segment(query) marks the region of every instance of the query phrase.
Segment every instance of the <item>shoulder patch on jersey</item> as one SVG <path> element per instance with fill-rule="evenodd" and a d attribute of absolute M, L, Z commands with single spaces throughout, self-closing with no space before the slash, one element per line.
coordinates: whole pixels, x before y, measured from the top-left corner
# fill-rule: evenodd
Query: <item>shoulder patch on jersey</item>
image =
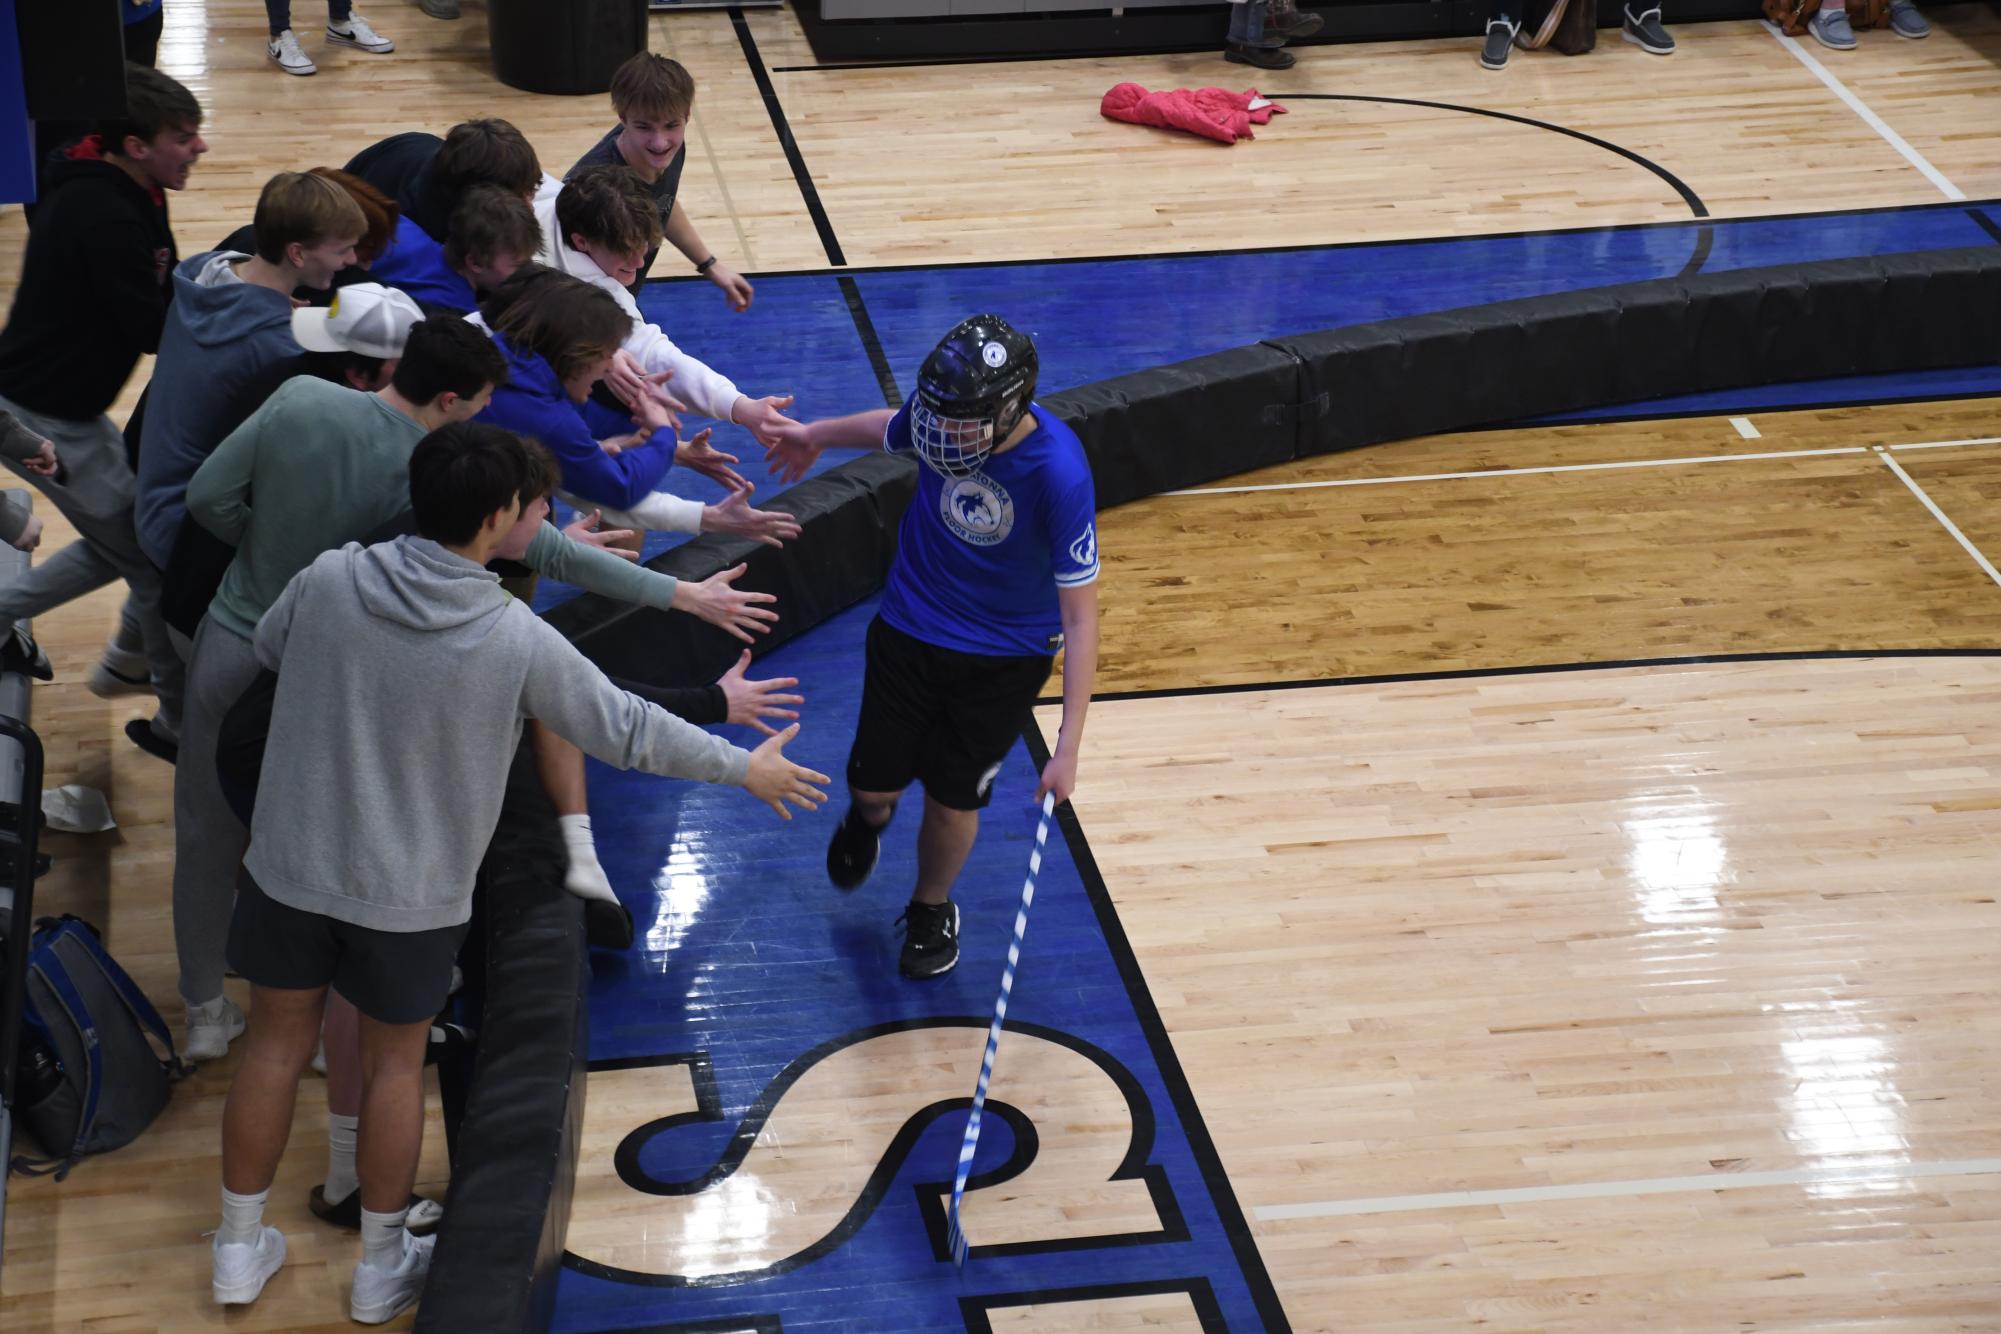
<path fill-rule="evenodd" d="M 1082 534 L 1069 545 L 1068 554 L 1073 563 L 1080 567 L 1094 567 L 1097 562 L 1097 554 L 1095 542 L 1095 523 L 1089 524 Z"/>

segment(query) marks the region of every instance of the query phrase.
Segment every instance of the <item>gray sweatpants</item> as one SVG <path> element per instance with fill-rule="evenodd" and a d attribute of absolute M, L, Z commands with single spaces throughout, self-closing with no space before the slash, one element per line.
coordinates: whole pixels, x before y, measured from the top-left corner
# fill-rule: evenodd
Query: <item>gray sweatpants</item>
<path fill-rule="evenodd" d="M 0 396 L 0 409 L 13 413 L 25 426 L 52 441 L 67 475 L 62 482 L 30 472 L 11 459 L 0 459 L 8 469 L 43 493 L 74 527 L 80 537 L 0 588 L 0 632 L 122 578 L 130 589 L 115 643 L 121 648 L 144 647 L 158 699 L 156 729 L 170 736 L 179 729 L 185 682 L 185 666 L 171 645 L 160 611 L 161 575 L 139 547 L 132 513 L 136 482 L 126 456 L 123 437 L 106 416 L 82 423 L 35 413 Z"/>
<path fill-rule="evenodd" d="M 197 629 L 188 673 L 187 698 L 174 784 L 175 860 L 173 879 L 173 917 L 182 995 L 189 1005 L 204 1004 L 223 994 L 226 940 L 234 904 L 238 872 L 250 832 L 239 822 L 222 792 L 216 765 L 217 738 L 223 717 L 259 673 L 253 645 L 205 616 Z"/>

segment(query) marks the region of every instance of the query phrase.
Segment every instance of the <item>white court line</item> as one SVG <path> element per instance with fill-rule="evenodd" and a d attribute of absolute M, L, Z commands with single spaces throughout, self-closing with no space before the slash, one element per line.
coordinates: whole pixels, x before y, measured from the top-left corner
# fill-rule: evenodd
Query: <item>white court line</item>
<path fill-rule="evenodd" d="M 1967 196 L 1845 86 L 1810 52 L 1797 40 L 1786 35 L 1774 24 L 1765 20 L 1762 25 L 1825 85 L 1950 200 L 1963 201 Z"/>
<path fill-rule="evenodd" d="M 1660 459 L 1493 469 L 1459 472 L 1248 485 L 1189 488 L 1155 493 L 1162 496 L 1195 496 L 1297 490 L 1534 475 L 1571 472 L 1678 466 L 1695 464 L 1860 454 L 1869 452 L 1871 445 L 1818 449 L 1727 454 Z M 1890 445 L 1889 449 L 1929 449 L 2001 444 L 2001 436 Z"/>
<path fill-rule="evenodd" d="M 1749 439 L 1761 438 L 1761 434 L 1748 417 L 1738 416 L 1729 418 L 1729 422 L 1742 438 Z"/>
<path fill-rule="evenodd" d="M 1957 440 L 1900 444 L 1886 446 L 1890 449 L 1898 451 L 1905 450 L 1933 449 L 1975 446 L 2001 443 L 2001 437 L 1980 437 Z"/>
<path fill-rule="evenodd" d="M 1526 478 L 1542 472 L 1606 472 L 1615 468 L 1674 468 L 1683 464 L 1726 464 L 1742 458 L 1811 458 L 1828 454 L 1868 454 L 1868 444 L 1846 444 L 1837 450 L 1778 450 L 1769 454 L 1698 454 L 1689 458 L 1633 458 L 1610 464 L 1548 464 L 1542 468 L 1488 468 L 1483 472 L 1416 472 L 1400 478 L 1334 478 L 1328 482 L 1264 482 L 1258 486 L 1194 486 L 1188 490 L 1167 490 L 1162 496 L 1227 496 L 1255 490 L 1320 490 L 1329 486 L 1390 486 L 1396 482 L 1464 482 L 1473 478 Z"/>
<path fill-rule="evenodd" d="M 2001 1173 L 2001 1158 L 1978 1159 L 1890 1165 L 1796 1169 L 1468 1191 L 1459 1191 L 1255 1207 L 1252 1214 L 1260 1221 L 1272 1221 L 1569 1200 L 1821 1184 L 1886 1182 L 1945 1176 L 1969 1176 Z"/>
<path fill-rule="evenodd" d="M 1880 452 L 1879 457 L 1919 500 L 1934 517 L 1997 585 L 2001 585 L 2001 573 L 1946 515 L 1942 510 L 1888 452 Z"/>

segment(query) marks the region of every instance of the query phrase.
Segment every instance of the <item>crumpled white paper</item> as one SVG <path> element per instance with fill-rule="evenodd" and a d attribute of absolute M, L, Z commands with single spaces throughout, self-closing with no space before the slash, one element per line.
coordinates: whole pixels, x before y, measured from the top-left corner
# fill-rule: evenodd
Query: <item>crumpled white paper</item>
<path fill-rule="evenodd" d="M 52 789 L 44 789 L 42 796 L 42 811 L 49 829 L 64 832 L 88 833 L 103 832 L 117 827 L 106 797 L 100 790 L 80 784 L 71 784 Z"/>

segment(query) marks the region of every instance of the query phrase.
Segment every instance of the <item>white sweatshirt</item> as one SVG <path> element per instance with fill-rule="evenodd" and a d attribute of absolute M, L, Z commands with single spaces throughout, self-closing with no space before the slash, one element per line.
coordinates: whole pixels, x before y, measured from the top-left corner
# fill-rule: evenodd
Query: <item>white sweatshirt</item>
<path fill-rule="evenodd" d="M 631 321 L 631 330 L 622 347 L 650 374 L 670 369 L 673 373 L 666 390 L 696 413 L 721 421 L 727 421 L 740 391 L 730 379 L 678 348 L 660 327 L 645 320 L 631 294 L 589 257 L 573 249 L 561 232 L 556 216 L 556 200 L 563 182 L 545 172 L 533 206 L 542 233 L 543 247 L 536 257 L 539 262 L 599 287 L 615 297 Z"/>

